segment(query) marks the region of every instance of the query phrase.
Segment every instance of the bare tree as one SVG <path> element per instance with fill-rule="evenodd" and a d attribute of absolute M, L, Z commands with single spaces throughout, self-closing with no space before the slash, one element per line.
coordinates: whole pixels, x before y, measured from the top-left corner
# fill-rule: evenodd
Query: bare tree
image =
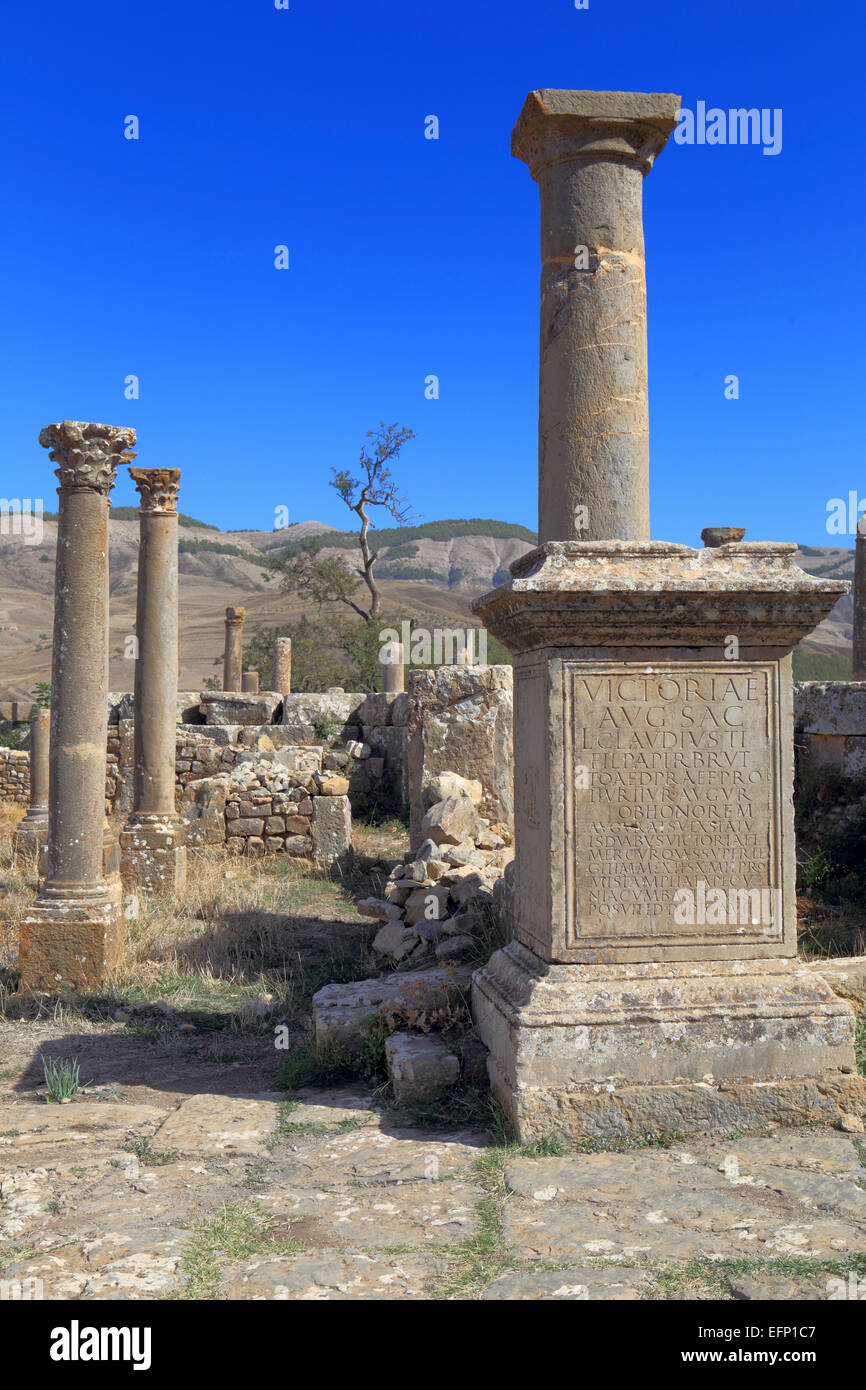
<path fill-rule="evenodd" d="M 360 455 L 360 476 L 356 477 L 347 470 L 332 469 L 331 485 L 360 522 L 358 537 L 361 564 L 352 571 L 339 556 L 327 558 L 319 554 L 323 542 L 310 538 L 292 555 L 274 560 L 272 565 L 281 571 L 283 589 L 304 594 L 319 606 L 329 603 L 343 603 L 366 622 L 374 621 L 380 611 L 380 597 L 374 574 L 378 552 L 370 547 L 370 529 L 376 527 L 370 516 L 370 508 L 384 508 L 399 525 L 407 525 L 413 518 L 408 504 L 399 492 L 389 464 L 397 460 L 404 444 L 414 436 L 414 431 L 396 424 L 386 425 L 383 421 L 377 430 L 366 434 L 373 444 L 363 446 Z M 369 608 L 365 607 L 354 597 L 362 582 L 369 592 Z"/>

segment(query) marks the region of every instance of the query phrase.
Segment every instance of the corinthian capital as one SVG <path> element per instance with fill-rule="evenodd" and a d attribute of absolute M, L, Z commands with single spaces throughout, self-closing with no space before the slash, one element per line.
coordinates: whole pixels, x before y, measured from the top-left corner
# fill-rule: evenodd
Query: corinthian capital
<path fill-rule="evenodd" d="M 129 471 L 139 493 L 141 501 L 140 509 L 143 514 L 156 515 L 176 515 L 179 487 L 180 469 L 150 469 L 130 468 Z"/>
<path fill-rule="evenodd" d="M 55 470 L 62 489 L 84 489 L 97 491 L 107 497 L 115 481 L 117 466 L 131 462 L 135 455 L 129 448 L 136 440 L 135 429 L 92 423 L 66 420 L 43 428 L 39 435 L 39 443 L 50 451 L 49 458 L 60 466 Z"/>

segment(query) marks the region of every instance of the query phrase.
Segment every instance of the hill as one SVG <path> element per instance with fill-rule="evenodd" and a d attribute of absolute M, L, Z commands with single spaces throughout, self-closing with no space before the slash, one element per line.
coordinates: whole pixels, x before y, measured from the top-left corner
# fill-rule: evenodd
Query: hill
<path fill-rule="evenodd" d="M 322 553 L 349 559 L 356 542 L 353 534 L 310 520 L 277 531 L 223 530 L 184 516 L 179 523 L 180 617 L 180 686 L 193 689 L 218 672 L 224 637 L 223 612 L 228 604 L 246 605 L 249 626 L 291 624 L 306 611 L 303 601 L 281 592 L 278 577 L 266 569 L 269 558 L 315 536 L 322 542 Z M 477 518 L 444 520 L 403 528 L 386 528 L 371 532 L 385 613 L 433 625 L 461 626 L 471 620 L 470 600 L 508 578 L 508 566 L 535 545 L 535 533 L 517 524 Z M 57 526 L 46 514 L 40 543 L 29 545 L 23 535 L 0 530 L 0 699 L 23 696 L 50 673 L 54 564 Z M 110 524 L 111 605 L 110 630 L 112 688 L 127 689 L 132 685 L 132 664 L 123 657 L 126 637 L 134 631 L 138 525 L 135 508 L 114 509 Z M 850 669 L 852 600 L 845 596 L 797 654 L 797 674 L 804 678 L 837 678 Z M 852 579 L 854 549 L 803 546 L 796 561 L 814 575 Z"/>

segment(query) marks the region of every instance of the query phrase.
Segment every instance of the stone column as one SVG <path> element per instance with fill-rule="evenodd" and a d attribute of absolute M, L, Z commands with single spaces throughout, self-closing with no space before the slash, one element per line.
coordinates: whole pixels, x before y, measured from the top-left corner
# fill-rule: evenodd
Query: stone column
<path fill-rule="evenodd" d="M 859 519 L 855 544 L 855 561 L 853 591 L 853 662 L 852 679 L 856 681 L 866 681 L 866 513 Z"/>
<path fill-rule="evenodd" d="M 227 607 L 225 611 L 225 630 L 224 675 L 223 687 L 225 691 L 238 692 L 242 690 L 242 633 L 246 610 L 242 607 Z"/>
<path fill-rule="evenodd" d="M 118 874 L 103 875 L 108 675 L 108 529 L 109 497 L 118 465 L 131 461 L 135 430 L 94 423 L 64 421 L 41 430 L 40 443 L 50 450 L 60 483 L 53 642 L 49 798 L 49 827 L 46 875 L 36 902 L 21 922 L 19 960 L 23 990 L 99 989 L 120 962 L 123 946 L 122 889 Z"/>
<path fill-rule="evenodd" d="M 272 689 L 284 696 L 291 693 L 292 671 L 292 639 L 287 637 L 279 637 L 274 640 L 272 658 Z"/>
<path fill-rule="evenodd" d="M 542 93 L 529 96 L 515 142 L 541 175 L 545 275 L 542 320 L 541 545 L 512 565 L 510 582 L 471 605 L 475 614 L 514 654 L 514 777 L 515 833 L 513 940 L 474 975 L 472 1001 L 492 1085 L 523 1142 L 555 1131 L 575 1135 L 751 1129 L 770 1123 L 835 1123 L 866 1106 L 866 1081 L 856 1074 L 853 1009 L 797 960 L 794 833 L 792 649 L 833 607 L 846 585 L 809 576 L 794 565 L 795 545 L 744 542 L 742 528 L 706 527 L 704 549 L 647 539 L 643 279 L 639 209 L 640 173 L 663 144 L 679 100 L 636 94 Z M 602 539 L 550 539 L 557 512 L 591 495 L 597 503 Z M 599 259 L 577 282 L 564 260 L 579 231 Z"/>
<path fill-rule="evenodd" d="M 388 659 L 382 662 L 382 692 L 391 694 L 402 693 L 405 689 L 405 671 L 403 646 L 401 642 L 397 641 L 388 644 Z"/>
<path fill-rule="evenodd" d="M 180 469 L 129 469 L 140 496 L 140 542 L 138 566 L 136 631 L 139 647 L 135 670 L 133 809 L 120 836 L 122 877 L 126 886 L 180 893 L 186 878 L 185 827 L 175 811 L 175 771 L 178 655 L 178 570 L 177 505 Z"/>
<path fill-rule="evenodd" d="M 242 680 L 242 689 L 244 693 L 258 693 L 259 689 L 259 672 L 255 669 L 247 669 L 243 671 Z"/>
<path fill-rule="evenodd" d="M 512 135 L 512 153 L 526 162 L 539 187 L 541 211 L 541 292 L 539 426 L 539 540 L 649 539 L 646 295 L 641 183 L 675 127 L 680 98 L 664 94 L 545 90 L 529 93 Z"/>
<path fill-rule="evenodd" d="M 34 707 L 31 715 L 29 753 L 30 775 L 30 796 L 28 813 L 16 828 L 13 844 L 14 853 L 35 857 L 47 842 L 49 815 L 48 805 L 49 782 L 50 709 Z"/>

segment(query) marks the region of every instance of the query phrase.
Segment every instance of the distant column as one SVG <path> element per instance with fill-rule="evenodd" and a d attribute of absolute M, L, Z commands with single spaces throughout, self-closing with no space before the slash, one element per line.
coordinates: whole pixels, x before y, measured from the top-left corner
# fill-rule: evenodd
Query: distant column
<path fill-rule="evenodd" d="M 34 707 L 31 715 L 29 752 L 30 774 L 30 798 L 28 812 L 15 831 L 13 848 L 15 855 L 37 856 L 48 837 L 49 811 L 48 803 L 49 783 L 50 709 Z"/>
<path fill-rule="evenodd" d="M 853 665 L 852 678 L 856 681 L 866 681 L 866 513 L 859 520 L 855 548 L 855 561 L 853 591 Z"/>
<path fill-rule="evenodd" d="M 130 473 L 140 495 L 140 535 L 136 629 L 139 650 L 135 670 L 134 753 L 134 798 L 132 811 L 121 834 L 121 874 L 125 884 L 153 890 L 180 892 L 186 879 L 185 827 L 175 811 L 175 772 L 178 653 L 178 566 L 177 505 L 180 469 L 131 469 Z"/>
<path fill-rule="evenodd" d="M 243 671 L 242 682 L 242 689 L 244 693 L 258 693 L 259 689 L 259 672 L 255 669 L 247 669 Z"/>
<path fill-rule="evenodd" d="M 382 672 L 382 689 L 384 693 L 396 694 L 405 691 L 405 673 L 403 647 L 401 642 L 395 641 L 387 644 L 387 659 L 381 662 Z"/>
<path fill-rule="evenodd" d="M 272 689 L 284 696 L 291 693 L 292 677 L 292 639 L 288 637 L 279 637 L 274 640 L 272 654 Z"/>
<path fill-rule="evenodd" d="M 119 464 L 131 461 L 136 431 L 95 423 L 65 421 L 45 427 L 38 438 L 58 465 L 59 499 L 52 671 L 49 798 L 49 828 L 46 876 L 33 907 L 21 921 L 19 959 L 23 990 L 100 989 L 121 960 L 124 932 L 119 874 L 103 875 L 108 675 L 108 530 L 109 496 Z"/>
<path fill-rule="evenodd" d="M 227 691 L 242 691 L 242 633 L 246 610 L 242 607 L 227 607 L 225 611 L 225 639 L 223 688 Z"/>

